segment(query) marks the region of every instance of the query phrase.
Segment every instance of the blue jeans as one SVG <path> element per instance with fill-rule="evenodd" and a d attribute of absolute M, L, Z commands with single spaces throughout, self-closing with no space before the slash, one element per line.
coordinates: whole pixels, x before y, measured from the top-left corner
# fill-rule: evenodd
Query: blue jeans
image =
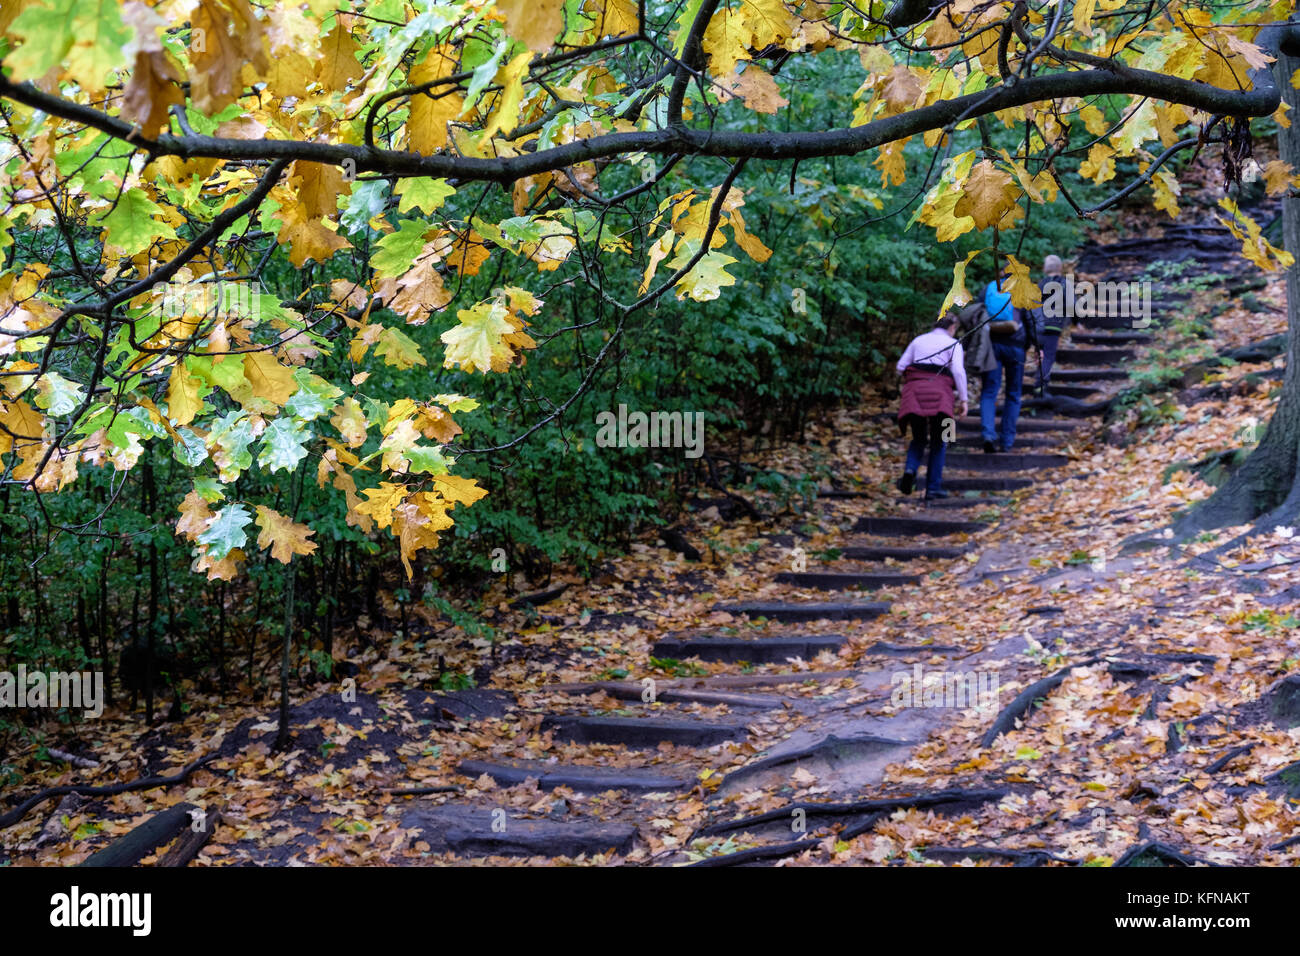
<path fill-rule="evenodd" d="M 991 343 L 998 363 L 992 370 L 981 373 L 982 385 L 980 408 L 983 441 L 991 442 L 1005 450 L 1011 450 L 1016 436 L 1016 426 L 1021 404 L 1023 376 L 1026 358 L 1025 349 L 995 341 Z M 1006 371 L 1006 395 L 999 434 L 995 427 L 997 396 L 1000 389 L 1004 370 Z"/>
<path fill-rule="evenodd" d="M 936 415 L 925 418 L 914 414 L 908 418 L 913 437 L 906 452 L 905 471 L 915 476 L 928 450 L 926 485 L 928 494 L 941 491 L 942 473 L 946 456 L 946 445 L 943 439 L 943 429 L 946 416 Z"/>

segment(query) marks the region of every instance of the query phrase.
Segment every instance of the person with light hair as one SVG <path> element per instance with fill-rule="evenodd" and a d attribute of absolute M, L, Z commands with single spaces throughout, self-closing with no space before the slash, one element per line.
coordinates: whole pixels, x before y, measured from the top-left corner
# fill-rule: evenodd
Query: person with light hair
<path fill-rule="evenodd" d="M 959 403 L 961 416 L 968 413 L 967 383 L 963 348 L 956 336 L 961 320 L 955 312 L 949 312 L 938 319 L 933 329 L 914 338 L 909 344 L 897 364 L 896 370 L 902 377 L 901 399 L 898 421 L 904 436 L 910 427 L 912 439 L 907 449 L 904 472 L 896 484 L 903 495 L 910 495 L 917 483 L 917 473 L 924 460 L 927 466 L 925 501 L 947 498 L 949 494 L 941 485 L 946 452 L 946 430 L 955 438 L 954 404 Z"/>
<path fill-rule="evenodd" d="M 1036 311 L 1035 319 L 1040 323 L 1039 342 L 1041 361 L 1039 388 L 1045 392 L 1050 381 L 1050 377 L 1061 336 L 1068 326 L 1071 311 L 1064 299 L 1067 286 L 1063 280 L 1063 260 L 1058 256 L 1053 254 L 1045 257 L 1043 264 L 1044 279 L 1040 286 L 1043 297 L 1043 307 Z"/>

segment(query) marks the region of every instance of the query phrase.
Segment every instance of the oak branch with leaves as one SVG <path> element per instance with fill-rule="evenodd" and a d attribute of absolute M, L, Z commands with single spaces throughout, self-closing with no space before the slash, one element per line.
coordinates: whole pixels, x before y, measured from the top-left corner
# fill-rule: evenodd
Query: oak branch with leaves
<path fill-rule="evenodd" d="M 194 479 L 174 529 L 194 544 L 194 570 L 229 580 L 255 544 L 282 562 L 313 550 L 312 529 L 238 489 L 249 469 L 294 474 L 314 462 L 316 481 L 340 492 L 350 526 L 394 535 L 406 567 L 486 491 L 453 471 L 458 456 L 502 450 L 566 415 L 641 311 L 665 296 L 707 302 L 772 253 L 744 220 L 746 166 L 876 151 L 881 189 L 906 184 L 903 147 L 916 136 L 933 152 L 913 221 L 944 244 L 972 232 L 988 241 L 957 264 L 945 308 L 969 300 L 964 269 L 980 251 L 1005 261 L 1017 305 L 1034 304 L 1026 265 L 999 252 L 998 235 L 1017 228 L 1033 204 L 1064 201 L 1091 216 L 1072 196 L 1060 158 L 1086 150 L 1077 174 L 1100 184 L 1116 177 L 1116 160 L 1135 160 L 1140 174 L 1115 192 L 1150 189 L 1157 207 L 1178 214 L 1172 155 L 1221 142 L 1230 168 L 1240 152 L 1242 121 L 1280 110 L 1270 52 L 1295 43 L 1290 0 L 1235 3 L 968 0 L 847 3 L 769 0 L 448 0 L 265 2 L 242 0 L 6 0 L 0 10 L 0 249 L 0 478 L 46 495 L 70 487 L 82 468 L 132 469 L 148 442 L 165 442 Z M 506 376 L 531 351 L 576 328 L 605 328 L 575 393 L 537 401 L 535 419 L 507 446 L 466 448 L 454 417 L 477 400 L 435 387 L 388 402 L 366 391 L 370 377 L 428 366 L 417 328 L 435 325 L 442 368 Z M 829 57 L 861 76 L 852 109 L 835 128 L 803 128 L 782 91 L 813 58 Z M 1267 269 L 1291 264 L 1230 201 L 1224 215 L 1251 258 Z M 579 324 L 546 306 L 551 290 L 578 283 L 595 290 L 599 312 Z M 297 296 L 265 293 L 262 277 L 279 262 L 301 276 Z M 1021 132 L 1015 151 L 992 149 L 979 127 L 990 120 Z M 1269 170 L 1271 192 L 1297 184 L 1289 167 Z M 490 214 L 504 193 L 512 216 Z"/>

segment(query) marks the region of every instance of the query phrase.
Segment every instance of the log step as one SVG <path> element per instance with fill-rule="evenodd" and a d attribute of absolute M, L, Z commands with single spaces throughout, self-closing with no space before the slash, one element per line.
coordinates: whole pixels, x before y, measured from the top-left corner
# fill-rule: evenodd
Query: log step
<path fill-rule="evenodd" d="M 883 588 L 912 585 L 918 582 L 921 576 L 916 574 L 863 573 L 847 572 L 819 572 L 781 572 L 775 575 L 775 580 L 780 583 L 790 584 L 799 587 L 826 590 L 847 590 L 854 589 L 873 590 Z"/>
<path fill-rule="evenodd" d="M 1009 503 L 1011 499 L 1003 497 L 991 497 L 983 496 L 967 497 L 963 496 L 944 499 L 937 499 L 926 502 L 922 499 L 908 502 L 924 512 L 933 509 L 953 509 L 987 507 L 1000 507 Z"/>
<path fill-rule="evenodd" d="M 1130 344 L 1139 345 L 1154 342 L 1154 336 L 1148 333 L 1133 331 L 1120 331 L 1108 333 L 1073 331 L 1070 335 L 1070 342 L 1085 345 L 1098 345 L 1103 346 L 1115 344 Z"/>
<path fill-rule="evenodd" d="M 1081 421 L 1070 419 L 1029 418 L 1018 421 L 1018 431 L 1039 433 L 1077 430 L 1081 425 Z M 966 416 L 958 419 L 958 425 L 959 431 L 974 432 L 982 432 L 982 424 L 979 417 Z"/>
<path fill-rule="evenodd" d="M 1062 439 L 1059 435 L 1039 434 L 1022 435 L 1018 434 L 1016 443 L 1018 447 L 1033 448 L 1057 448 L 1061 443 Z M 982 451 L 983 441 L 980 434 L 961 434 L 950 450 L 958 449 Z"/>
<path fill-rule="evenodd" d="M 563 786 L 579 792 L 597 793 L 613 790 L 656 792 L 689 789 L 695 782 L 690 776 L 673 776 L 652 768 L 627 768 L 554 764 L 539 760 L 503 760 L 497 761 L 467 760 L 458 765 L 458 773 L 475 779 L 485 773 L 502 786 L 513 786 L 533 777 L 543 790 Z"/>
<path fill-rule="evenodd" d="M 748 734 L 744 724 L 729 722 L 709 722 L 664 718 L 639 718 L 575 715 L 552 715 L 544 718 L 541 726 L 543 731 L 552 731 L 555 738 L 578 743 L 596 743 L 617 744 L 636 749 L 652 749 L 665 742 L 684 746 L 707 747 L 728 741 L 740 739 Z"/>
<path fill-rule="evenodd" d="M 1140 317 L 1099 316 L 1076 316 L 1073 321 L 1076 326 L 1091 329 L 1102 329 L 1122 331 L 1146 331 L 1162 323 L 1154 316 L 1149 324 L 1134 325 L 1143 321 Z"/>
<path fill-rule="evenodd" d="M 966 533 L 974 533 L 985 530 L 989 527 L 988 523 L 945 519 L 902 517 L 860 517 L 853 527 L 853 532 L 882 536 L 945 536 Z"/>
<path fill-rule="evenodd" d="M 788 622 L 816 620 L 871 620 L 889 611 L 889 603 L 834 602 L 789 603 L 769 602 L 744 602 L 740 603 L 714 605 L 713 610 L 756 618 L 760 617 L 775 621 Z"/>
<path fill-rule="evenodd" d="M 971 550 L 970 546 L 931 546 L 901 547 L 858 545 L 849 545 L 841 548 L 841 557 L 845 559 L 867 561 L 883 561 L 889 559 L 901 561 L 939 559 L 954 559 Z"/>
<path fill-rule="evenodd" d="M 1049 398 L 1052 395 L 1083 400 L 1090 397 L 1100 390 L 1101 385 L 1061 384 L 1054 381 L 1048 385 Z M 1033 392 L 1037 393 L 1037 385 L 1025 387 L 1030 388 Z"/>
<path fill-rule="evenodd" d="M 749 639 L 692 635 L 688 637 L 662 639 L 654 646 L 654 656 L 681 660 L 695 657 L 701 660 L 733 663 L 743 661 L 754 663 L 778 663 L 791 658 L 811 660 L 824 651 L 837 652 L 847 639 L 842 635 L 824 635 L 808 636 L 796 635 Z"/>
<path fill-rule="evenodd" d="M 1066 455 L 1023 453 L 1016 452 L 991 454 L 983 453 L 975 454 L 958 452 L 948 454 L 945 461 L 945 474 L 947 469 L 989 472 L 1020 471 L 1056 468 L 1068 463 L 1070 459 Z"/>
<path fill-rule="evenodd" d="M 502 816 L 495 807 L 468 807 L 449 804 L 435 807 L 416 807 L 402 815 L 402 828 L 418 831 L 418 838 L 429 843 L 434 852 L 451 852 L 465 856 L 573 857 L 611 852 L 625 854 L 631 850 L 636 834 L 635 825 L 525 818 L 517 815 Z"/>
<path fill-rule="evenodd" d="M 665 681 L 656 681 L 656 701 L 664 703 L 684 702 L 757 709 L 774 709 L 782 706 L 783 698 L 775 695 L 748 694 L 705 687 L 697 688 L 678 688 Z M 579 694 L 589 694 L 604 692 L 617 699 L 630 700 L 641 700 L 645 689 L 641 683 L 632 681 L 596 681 L 579 684 L 551 686 L 546 690 Z"/>
<path fill-rule="evenodd" d="M 1080 368 L 1053 368 L 1048 389 L 1059 388 L 1058 382 L 1084 382 L 1127 379 L 1130 374 L 1128 370 L 1117 367 L 1084 367 Z"/>
<path fill-rule="evenodd" d="M 1090 366 L 1112 366 L 1116 363 L 1130 361 L 1135 357 L 1136 353 L 1134 349 L 1110 348 L 1082 348 L 1067 346 L 1058 349 L 1056 359 L 1057 365 Z"/>
<path fill-rule="evenodd" d="M 945 477 L 943 483 L 944 488 L 951 492 L 982 491 L 1006 491 L 1017 490 L 1030 487 L 1034 484 L 1034 479 L 1026 477 L 1009 477 L 990 475 L 974 477 Z"/>

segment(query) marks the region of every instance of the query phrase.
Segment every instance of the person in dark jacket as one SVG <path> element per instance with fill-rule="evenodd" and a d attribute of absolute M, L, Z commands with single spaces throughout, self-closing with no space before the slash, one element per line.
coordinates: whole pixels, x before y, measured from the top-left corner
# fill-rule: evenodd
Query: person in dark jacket
<path fill-rule="evenodd" d="M 904 435 L 910 428 L 912 436 L 907 452 L 904 473 L 896 484 L 902 494 L 910 494 L 916 486 L 916 476 L 922 461 L 927 460 L 926 500 L 949 497 L 942 487 L 942 472 L 946 454 L 945 423 L 953 418 L 955 393 L 960 402 L 960 414 L 967 415 L 967 383 L 962 345 L 954 336 L 959 326 L 959 318 L 952 312 L 940 318 L 934 329 L 914 338 L 907 347 L 897 365 L 897 370 L 903 377 L 902 390 L 898 420 Z"/>
<path fill-rule="evenodd" d="M 989 318 L 990 339 L 997 365 L 981 374 L 980 412 L 984 452 L 989 453 L 1010 451 L 1014 444 L 1022 396 L 1023 378 L 1029 341 L 1025 311 L 1012 305 L 1010 294 L 1002 290 L 1002 275 L 985 288 L 984 302 Z M 1000 430 L 996 426 L 996 405 L 1004 374 L 1006 379 L 1006 392 Z"/>
<path fill-rule="evenodd" d="M 1042 328 L 1040 336 L 1041 354 L 1040 387 L 1045 390 L 1049 383 L 1060 338 L 1069 324 L 1073 311 L 1072 303 L 1066 303 L 1064 298 L 1068 287 L 1062 278 L 1063 262 L 1059 256 L 1048 254 L 1043 263 L 1044 279 L 1040 286 L 1043 299 L 1041 310 Z"/>

